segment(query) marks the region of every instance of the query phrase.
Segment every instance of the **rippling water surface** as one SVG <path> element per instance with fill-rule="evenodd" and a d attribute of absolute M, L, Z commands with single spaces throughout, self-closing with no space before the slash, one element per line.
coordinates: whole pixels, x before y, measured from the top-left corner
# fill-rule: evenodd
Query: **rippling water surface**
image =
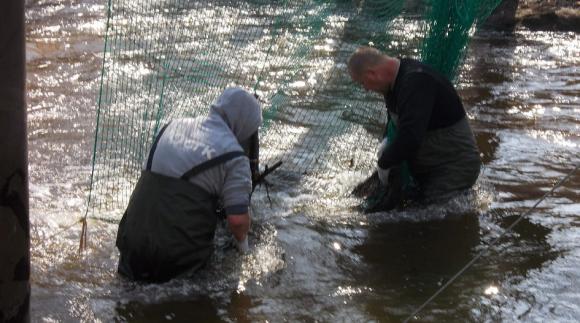
<path fill-rule="evenodd" d="M 26 10 L 32 258 L 32 318 L 33 322 L 102 321 L 156 322 L 161 321 L 343 321 L 400 321 L 406 317 L 479 252 L 580 162 L 580 41 L 576 33 L 517 31 L 513 34 L 480 33 L 472 40 L 458 86 L 476 134 L 485 166 L 476 190 L 447 204 L 367 216 L 351 210 L 357 202 L 347 193 L 367 174 L 343 171 L 337 161 L 329 160 L 327 167 L 337 170 L 331 175 L 302 176 L 299 187 L 283 180 L 273 182 L 270 204 L 263 188 L 255 195 L 253 228 L 249 239 L 253 249 L 249 255 L 240 256 L 228 246 L 224 228 L 218 230 L 216 252 L 209 267 L 192 280 L 176 280 L 160 285 L 143 285 L 126 282 L 116 276 L 117 251 L 114 246 L 117 224 L 98 221 L 89 222 L 89 250 L 81 256 L 77 253 L 80 229 L 78 219 L 84 214 L 88 189 L 105 23 L 104 1 L 35 1 L 30 2 Z M 500 321 L 573 322 L 580 316 L 580 220 L 580 174 L 575 175 L 519 224 L 420 314 L 422 321 Z M 332 38 L 318 49 L 322 58 L 332 59 Z M 320 94 L 320 107 L 340 99 L 334 92 Z M 464 215 L 458 219 L 442 219 L 449 213 Z M 297 91 L 307 83 L 292 84 Z M 379 97 L 367 97 L 363 100 L 381 101 Z M 285 125 L 290 132 L 296 125 Z"/>

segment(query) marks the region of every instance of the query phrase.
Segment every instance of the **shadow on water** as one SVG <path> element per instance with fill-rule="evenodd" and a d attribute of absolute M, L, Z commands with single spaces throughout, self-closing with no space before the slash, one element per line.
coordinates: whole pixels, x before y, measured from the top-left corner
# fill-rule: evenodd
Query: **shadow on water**
<path fill-rule="evenodd" d="M 426 299 L 427 295 L 431 294 L 473 257 L 474 250 L 480 241 L 478 217 L 474 214 L 470 214 L 460 219 L 420 222 L 398 222 L 378 224 L 369 228 L 367 238 L 364 243 L 354 249 L 356 253 L 360 254 L 366 265 L 363 271 L 359 272 L 360 277 L 368 286 L 372 286 L 380 296 L 376 299 L 367 303 L 367 310 L 373 317 L 398 319 L 402 318 L 406 311 L 411 312 L 410 304 L 419 304 Z M 404 309 L 405 305 L 409 308 Z"/>
<path fill-rule="evenodd" d="M 213 300 L 209 298 L 197 298 L 197 299 L 173 301 L 156 304 L 143 304 L 135 302 L 131 302 L 127 304 L 118 305 L 116 309 L 117 317 L 115 321 L 120 322 L 141 322 L 145 323 L 150 322 L 170 321 L 175 322 L 192 322 L 192 318 L 200 322 L 226 322 L 219 317 Z"/>
<path fill-rule="evenodd" d="M 190 296 L 176 300 L 167 301 L 154 304 L 145 304 L 133 301 L 123 304 L 117 304 L 115 312 L 115 322 L 140 322 L 140 323 L 168 321 L 175 322 L 229 322 L 223 317 L 228 317 L 237 322 L 243 323 L 252 321 L 248 315 L 248 309 L 253 306 L 251 298 L 241 293 L 236 292 L 232 292 L 227 300 L 228 304 L 225 309 L 226 313 L 220 313 L 220 308 L 224 308 L 214 299 L 205 295 Z"/>
<path fill-rule="evenodd" d="M 494 256 L 502 257 L 502 271 L 520 277 L 524 277 L 529 271 L 542 268 L 545 263 L 555 259 L 563 255 L 562 252 L 553 248 L 548 241 L 548 238 L 552 232 L 550 228 L 533 222 L 525 217 L 513 230 L 503 242 L 499 246 L 494 248 Z M 498 225 L 505 228 L 512 224 L 521 214 L 513 214 L 513 211 L 504 211 L 495 209 L 493 213 L 498 214 L 506 213 L 498 221 Z"/>
<path fill-rule="evenodd" d="M 369 227 L 366 239 L 359 245 L 353 248 L 353 252 L 361 256 L 362 264 L 357 271 L 352 264 L 348 264 L 355 280 L 366 286 L 371 286 L 375 293 L 363 303 L 369 315 L 385 322 L 398 321 L 404 319 L 424 302 L 479 253 L 484 251 L 498 234 L 498 228 L 490 228 L 489 215 L 470 213 L 457 218 L 422 222 L 390 222 L 378 223 Z M 557 258 L 560 254 L 553 250 L 547 240 L 551 230 L 525 219 L 516 228 L 514 234 L 509 234 L 490 250 L 424 309 L 419 315 L 423 321 L 435 321 L 472 318 L 478 320 L 484 318 L 501 319 L 501 315 L 492 311 L 488 313 L 474 313 L 474 309 L 488 311 L 482 304 L 498 302 L 491 295 L 487 295 L 487 287 L 501 285 L 513 283 L 533 270 L 542 268 L 546 263 Z M 504 216 L 499 225 L 505 228 L 515 220 L 516 216 Z M 513 299 L 505 302 L 518 302 L 518 295 L 510 295 Z M 493 215 L 501 214 L 496 210 Z"/>

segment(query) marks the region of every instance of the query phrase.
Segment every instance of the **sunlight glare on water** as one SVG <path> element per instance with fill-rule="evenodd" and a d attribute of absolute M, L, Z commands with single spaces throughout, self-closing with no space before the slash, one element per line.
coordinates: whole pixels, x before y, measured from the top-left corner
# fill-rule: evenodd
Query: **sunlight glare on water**
<path fill-rule="evenodd" d="M 385 115 L 362 119 L 355 102 L 382 106 L 382 98 L 365 94 L 348 81 L 344 59 L 356 46 L 348 32 L 356 29 L 345 16 L 331 15 L 332 26 L 314 47 L 313 61 L 303 61 L 309 73 L 291 71 L 310 32 L 304 28 L 278 35 L 262 23 L 268 19 L 201 2 L 184 16 L 184 28 L 175 27 L 175 35 L 156 28 L 135 42 L 162 42 L 183 56 L 195 51 L 222 58 L 223 77 L 246 77 L 253 85 L 263 69 L 262 97 L 267 98 L 278 92 L 277 83 L 290 85 L 270 103 L 280 107 L 261 146 L 274 162 L 292 150 L 284 165 L 302 165 L 318 155 L 314 147 L 321 142 L 327 146 L 316 165 L 325 172 L 309 170 L 295 175 L 282 169 L 271 177 L 268 195 L 263 185 L 253 194 L 253 226 L 249 238 L 252 251 L 247 255 L 238 255 L 224 226 L 216 234 L 216 250 L 208 268 L 192 279 L 147 285 L 124 281 L 116 275 L 118 255 L 114 242 L 121 209 L 103 210 L 98 214 L 113 222 L 89 221 L 89 248 L 83 256 L 78 254 L 80 219 L 86 209 L 105 25 L 105 4 L 97 0 L 59 1 L 35 1 L 26 9 L 32 262 L 32 322 L 81 321 L 187 321 L 193 317 L 206 321 L 398 321 L 404 318 L 528 208 L 566 174 L 579 157 L 580 41 L 575 33 L 517 30 L 513 35 L 476 33 L 457 84 L 477 137 L 485 166 L 474 190 L 440 204 L 366 215 L 356 209 L 361 201 L 350 194 L 353 187 L 371 173 Z M 551 198 L 547 200 L 483 258 L 425 310 L 422 321 L 571 321 L 580 316 L 579 296 L 580 232 L 578 226 L 580 178 L 576 175 Z M 393 41 L 386 45 L 393 55 L 417 57 L 414 45 L 421 40 L 422 23 L 408 18 L 395 18 L 391 32 Z M 141 79 L 150 77 L 156 69 L 137 48 L 125 48 L 123 59 L 112 63 L 107 70 Z M 117 21 L 119 31 L 137 26 L 165 26 L 164 1 L 150 2 L 151 16 L 130 16 L 124 21 Z M 120 177 L 117 184 L 94 198 L 122 206 L 120 192 L 131 191 L 135 178 Z M 124 93 L 134 109 L 151 104 L 138 86 Z M 195 96 L 176 96 L 175 105 L 186 99 L 202 104 L 217 94 L 204 88 Z M 335 126 L 335 135 L 317 131 L 316 126 L 329 123 Z M 192 72 L 163 66 L 174 77 Z M 243 30 L 232 29 L 228 23 L 243 18 Z M 122 9 L 131 13 L 133 2 L 124 0 Z M 309 119 L 299 119 L 299 112 L 309 109 Z M 208 33 L 216 18 L 225 22 Z M 309 98 L 307 107 L 296 103 L 302 97 Z M 272 5 L 260 13 L 278 10 Z M 163 49 L 151 55 L 168 55 Z M 247 30 L 252 37 L 241 41 Z M 318 15 L 322 11 L 313 9 L 309 14 Z M 135 129 L 124 129 L 128 137 Z M 449 214 L 461 215 L 448 220 Z"/>

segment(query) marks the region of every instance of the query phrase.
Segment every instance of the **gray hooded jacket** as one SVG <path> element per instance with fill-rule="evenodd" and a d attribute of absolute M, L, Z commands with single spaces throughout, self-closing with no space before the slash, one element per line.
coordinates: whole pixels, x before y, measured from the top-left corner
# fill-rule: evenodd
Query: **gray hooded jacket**
<path fill-rule="evenodd" d="M 155 282 L 163 282 L 175 277 L 190 276 L 207 263 L 213 251 L 213 240 L 218 220 L 216 213 L 220 198 L 227 214 L 241 214 L 248 211 L 251 184 L 249 160 L 244 155 L 240 143 L 248 139 L 257 131 L 261 121 L 260 107 L 253 96 L 243 90 L 235 88 L 226 90 L 212 106 L 208 118 L 174 120 L 167 126 L 154 147 L 152 157 L 148 159 L 119 225 L 116 244 L 120 252 L 118 272 L 131 279 Z M 202 171 L 196 175 L 187 174 L 188 182 L 181 178 L 196 166 L 227 153 L 233 153 L 234 157 Z M 226 157 L 231 158 L 233 154 L 227 154 Z"/>
<path fill-rule="evenodd" d="M 227 88 L 211 107 L 208 117 L 176 119 L 171 122 L 159 140 L 153 159 L 151 171 L 162 175 L 178 178 L 195 166 L 225 153 L 236 151 L 244 151 L 240 143 L 249 139 L 258 129 L 262 122 L 260 105 L 253 95 L 240 88 Z M 242 214 L 248 211 L 249 201 L 252 185 L 249 161 L 246 156 L 241 156 L 209 169 L 191 178 L 190 181 L 211 194 L 220 197 L 227 214 Z"/>

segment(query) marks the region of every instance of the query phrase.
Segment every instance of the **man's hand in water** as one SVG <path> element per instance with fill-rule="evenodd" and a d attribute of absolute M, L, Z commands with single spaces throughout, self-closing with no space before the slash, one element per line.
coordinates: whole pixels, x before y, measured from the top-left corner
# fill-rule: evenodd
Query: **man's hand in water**
<path fill-rule="evenodd" d="M 242 253 L 249 251 L 248 240 L 248 233 L 250 228 L 251 220 L 249 212 L 244 214 L 230 215 L 227 216 L 228 225 L 229 229 L 233 235 L 234 241 L 238 250 Z"/>
<path fill-rule="evenodd" d="M 246 236 L 242 241 L 238 241 L 238 240 L 234 238 L 235 243 L 236 247 L 241 254 L 245 254 L 249 252 L 250 250 L 248 242 L 248 237 L 246 234 Z"/>

